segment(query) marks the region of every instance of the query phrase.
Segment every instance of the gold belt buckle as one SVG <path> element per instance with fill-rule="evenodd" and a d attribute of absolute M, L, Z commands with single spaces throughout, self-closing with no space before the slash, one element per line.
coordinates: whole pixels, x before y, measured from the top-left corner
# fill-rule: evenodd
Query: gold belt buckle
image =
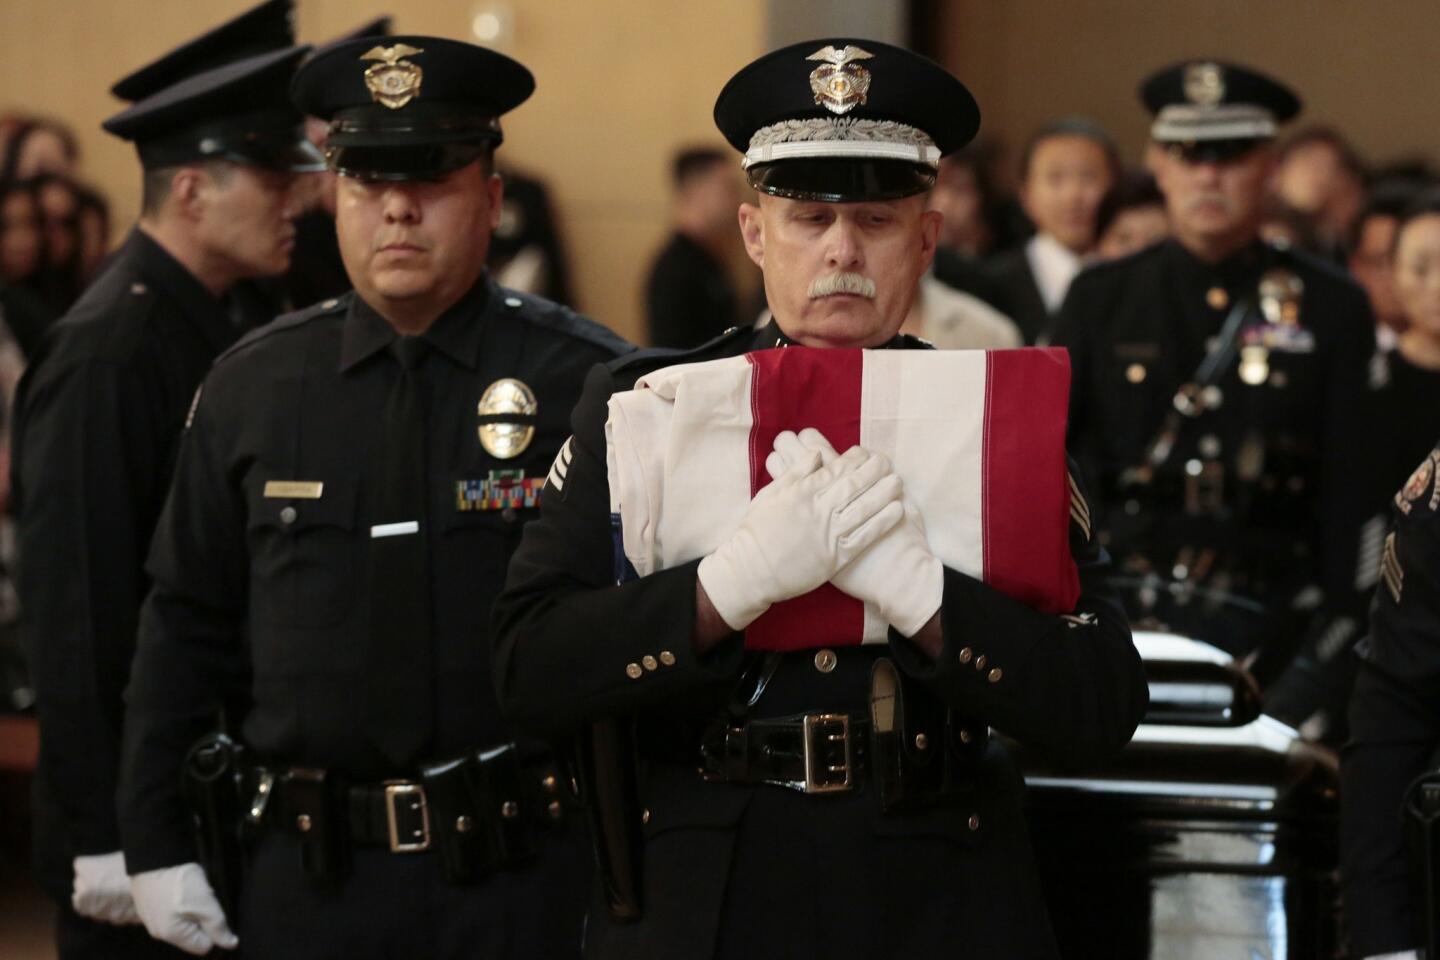
<path fill-rule="evenodd" d="M 850 719 L 848 714 L 806 714 L 803 719 L 803 741 L 805 773 L 805 793 L 810 794 L 849 791 L 853 785 L 853 753 L 850 738 Z M 830 750 L 822 750 L 816 743 L 817 737 L 822 738 L 822 745 L 840 743 L 843 747 L 843 761 L 838 764 L 830 762 L 833 758 Z M 839 726 L 838 733 L 832 728 Z"/>
<path fill-rule="evenodd" d="M 385 781 L 384 790 L 390 852 L 398 853 L 419 852 L 427 851 L 431 845 L 430 820 L 423 785 L 406 781 Z M 408 826 L 401 827 L 400 804 L 407 805 L 411 814 L 419 814 L 419 829 Z M 402 831 L 409 834 L 402 837 Z"/>

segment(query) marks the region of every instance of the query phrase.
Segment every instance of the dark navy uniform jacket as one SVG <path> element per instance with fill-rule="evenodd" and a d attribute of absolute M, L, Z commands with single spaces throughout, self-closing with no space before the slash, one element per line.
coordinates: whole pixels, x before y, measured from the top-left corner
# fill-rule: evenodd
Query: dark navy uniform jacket
<path fill-rule="evenodd" d="M 150 585 L 144 558 L 172 476 L 183 422 L 195 390 L 216 356 L 245 332 L 229 319 L 227 306 L 154 241 L 136 229 L 65 318 L 51 330 L 18 389 L 12 461 L 21 556 L 19 588 L 42 733 L 36 835 L 41 876 L 55 895 L 70 898 L 70 858 L 120 849 L 115 802 L 123 711 L 122 695 L 134 650 L 139 610 Z"/>
<path fill-rule="evenodd" d="M 574 730 L 590 718 L 634 715 L 644 768 L 641 790 L 645 806 L 644 915 L 638 924 L 614 924 L 601 906 L 591 911 L 586 953 L 600 957 L 1050 957 L 1055 953 L 1020 809 L 1020 781 L 1012 762 L 997 747 L 975 760 L 978 791 L 962 800 L 906 815 L 880 815 L 873 789 L 821 798 L 774 787 L 705 782 L 698 774 L 696 730 L 730 703 L 743 668 L 753 663 L 736 634 L 702 657 L 692 650 L 698 560 L 617 586 L 606 465 L 607 399 L 646 373 L 672 363 L 732 356 L 785 343 L 774 325 L 759 332 L 736 330 L 690 353 L 646 352 L 593 370 L 572 419 L 572 434 L 543 495 L 541 519 L 527 528 L 495 612 L 496 679 L 502 707 L 522 727 L 536 732 Z M 749 716 L 772 717 L 827 710 L 867 711 L 871 665 L 885 654 L 957 712 L 956 726 L 972 737 L 987 726 L 1080 764 L 1098 761 L 1128 742 L 1148 701 L 1142 668 L 1119 603 L 1103 584 L 1104 553 L 1073 524 L 1071 543 L 1082 576 L 1078 609 L 1097 616 L 1084 625 L 1036 612 L 965 575 L 946 569 L 941 617 L 945 648 L 937 663 L 893 632 L 888 648 L 840 648 L 833 670 L 819 670 L 812 650 L 784 654 Z M 892 347 L 924 346 L 914 338 L 898 337 Z"/>
<path fill-rule="evenodd" d="M 120 810 L 128 869 L 135 873 L 195 859 L 178 785 L 183 755 L 223 704 L 254 754 L 269 762 L 326 768 L 354 783 L 412 773 L 391 769 L 360 730 L 370 597 L 367 557 L 373 506 L 369 464 L 376 453 L 386 398 L 399 367 L 387 348 L 397 335 L 381 317 L 352 293 L 280 319 L 247 337 L 217 361 L 195 402 L 172 488 L 148 560 L 155 586 L 145 604 L 130 689 Z M 433 711 L 435 759 L 511 739 L 492 697 L 486 634 L 491 603 L 503 583 L 506 564 L 535 505 L 474 510 L 476 496 L 520 472 L 537 489 L 569 430 L 567 420 L 587 368 L 629 349 L 606 329 L 560 306 L 498 287 L 485 277 L 423 335 L 432 348 L 417 370 L 427 395 L 428 518 L 435 677 L 433 703 L 395 702 L 395 711 Z M 527 383 L 538 401 L 536 432 L 530 446 L 513 459 L 497 460 L 480 443 L 477 406 L 488 385 L 506 377 Z M 319 484 L 308 498 L 266 485 L 274 480 Z"/>
<path fill-rule="evenodd" d="M 1417 775 L 1436 768 L 1440 737 L 1440 489 L 1436 485 L 1440 449 L 1438 445 L 1395 496 L 1392 506 L 1393 525 L 1383 550 L 1382 577 L 1372 608 L 1369 638 L 1360 646 L 1360 666 L 1350 703 L 1350 740 L 1342 752 L 1341 833 L 1343 891 L 1354 956 L 1361 957 L 1412 949 L 1421 943 L 1423 913 L 1416 902 L 1402 837 L 1402 803 L 1407 786 Z"/>

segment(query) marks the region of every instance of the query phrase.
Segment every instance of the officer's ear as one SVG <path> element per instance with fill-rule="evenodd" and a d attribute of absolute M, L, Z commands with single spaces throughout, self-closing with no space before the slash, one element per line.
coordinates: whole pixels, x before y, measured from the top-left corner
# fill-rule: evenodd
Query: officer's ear
<path fill-rule="evenodd" d="M 172 175 L 166 205 L 173 211 L 189 219 L 198 218 L 204 209 L 206 189 L 212 185 L 204 167 L 196 165 L 176 167 Z"/>
<path fill-rule="evenodd" d="M 742 203 L 738 210 L 739 225 L 746 251 L 752 261 L 763 270 L 764 266 L 764 239 L 763 216 L 760 206 L 750 203 Z"/>
<path fill-rule="evenodd" d="M 919 225 L 921 236 L 921 254 L 924 271 L 928 271 L 936 251 L 940 230 L 943 224 L 943 214 L 933 209 L 927 209 L 921 212 Z"/>
<path fill-rule="evenodd" d="M 492 234 L 500 227 L 504 190 L 503 181 L 500 175 L 492 172 L 486 179 L 485 188 L 487 192 L 489 204 L 489 227 Z"/>

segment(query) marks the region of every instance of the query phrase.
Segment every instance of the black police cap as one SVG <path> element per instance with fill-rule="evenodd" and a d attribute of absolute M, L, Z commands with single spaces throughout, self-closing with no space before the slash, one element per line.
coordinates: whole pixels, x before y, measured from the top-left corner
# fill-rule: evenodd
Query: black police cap
<path fill-rule="evenodd" d="M 101 124 L 106 131 L 135 144 L 144 167 L 155 168 L 209 159 L 226 159 L 241 163 L 295 171 L 323 169 L 323 158 L 302 134 L 302 117 L 288 100 L 288 86 L 296 65 L 309 51 L 309 46 L 298 46 L 253 56 L 194 75 L 137 103 Z"/>
<path fill-rule="evenodd" d="M 266 0 L 120 79 L 111 88 L 111 93 L 118 98 L 132 102 L 151 96 L 189 76 L 252 56 L 291 47 L 295 44 L 292 0 Z"/>
<path fill-rule="evenodd" d="M 795 44 L 767 54 L 739 71 L 722 89 L 714 108 L 715 123 L 729 142 L 746 156 L 742 162 L 751 185 L 763 192 L 785 197 L 841 202 L 898 198 L 922 192 L 933 186 L 939 158 L 966 145 L 977 133 L 981 117 L 974 98 L 961 82 L 937 64 L 910 51 L 864 38 L 823 38 Z"/>
<path fill-rule="evenodd" d="M 293 100 L 303 112 L 330 121 L 325 154 L 331 168 L 342 175 L 371 179 L 404 180 L 436 177 L 470 163 L 503 142 L 499 117 L 527 99 L 536 87 L 529 69 L 505 55 L 468 43 L 429 36 L 401 35 L 379 42 L 367 37 L 331 46 L 311 59 L 297 72 L 292 87 Z"/>
<path fill-rule="evenodd" d="M 1140 86 L 1140 98 L 1154 117 L 1151 130 L 1152 139 L 1162 143 L 1189 144 L 1224 142 L 1238 146 L 1274 138 L 1280 124 L 1292 119 L 1302 107 L 1299 97 L 1283 83 L 1259 71 L 1230 63 L 1212 60 L 1189 60 L 1171 65 L 1150 75 Z"/>

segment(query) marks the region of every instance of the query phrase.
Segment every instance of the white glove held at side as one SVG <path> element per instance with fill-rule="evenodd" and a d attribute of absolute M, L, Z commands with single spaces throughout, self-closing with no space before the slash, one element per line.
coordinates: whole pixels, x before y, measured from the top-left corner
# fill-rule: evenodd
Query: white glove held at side
<path fill-rule="evenodd" d="M 231 950 L 238 945 L 238 937 L 229 929 L 224 912 L 198 863 L 193 862 L 132 875 L 130 880 L 135 909 L 151 936 L 194 955 L 202 956 L 215 947 Z"/>
<path fill-rule="evenodd" d="M 93 920 L 119 925 L 140 923 L 135 909 L 122 853 L 117 851 L 112 853 L 74 857 L 73 863 L 74 879 L 72 891 L 72 905 L 76 913 Z"/>
<path fill-rule="evenodd" d="M 943 566 L 930 550 L 926 541 L 922 518 L 907 499 L 904 503 L 905 517 L 848 565 L 836 572 L 833 582 L 840 590 L 877 608 L 886 621 L 906 637 L 913 637 L 940 608 L 943 595 Z M 784 473 L 790 465 L 817 451 L 826 465 L 835 462 L 837 455 L 824 435 L 811 427 L 797 434 L 786 430 L 777 436 L 772 454 L 766 460 L 767 470 L 773 477 Z"/>
<path fill-rule="evenodd" d="M 754 497 L 738 530 L 700 563 L 697 576 L 719 615 L 733 630 L 743 630 L 773 603 L 803 594 L 829 581 L 835 573 L 901 521 L 900 483 L 885 460 L 856 447 L 822 466 L 819 453 L 809 452 Z"/>

